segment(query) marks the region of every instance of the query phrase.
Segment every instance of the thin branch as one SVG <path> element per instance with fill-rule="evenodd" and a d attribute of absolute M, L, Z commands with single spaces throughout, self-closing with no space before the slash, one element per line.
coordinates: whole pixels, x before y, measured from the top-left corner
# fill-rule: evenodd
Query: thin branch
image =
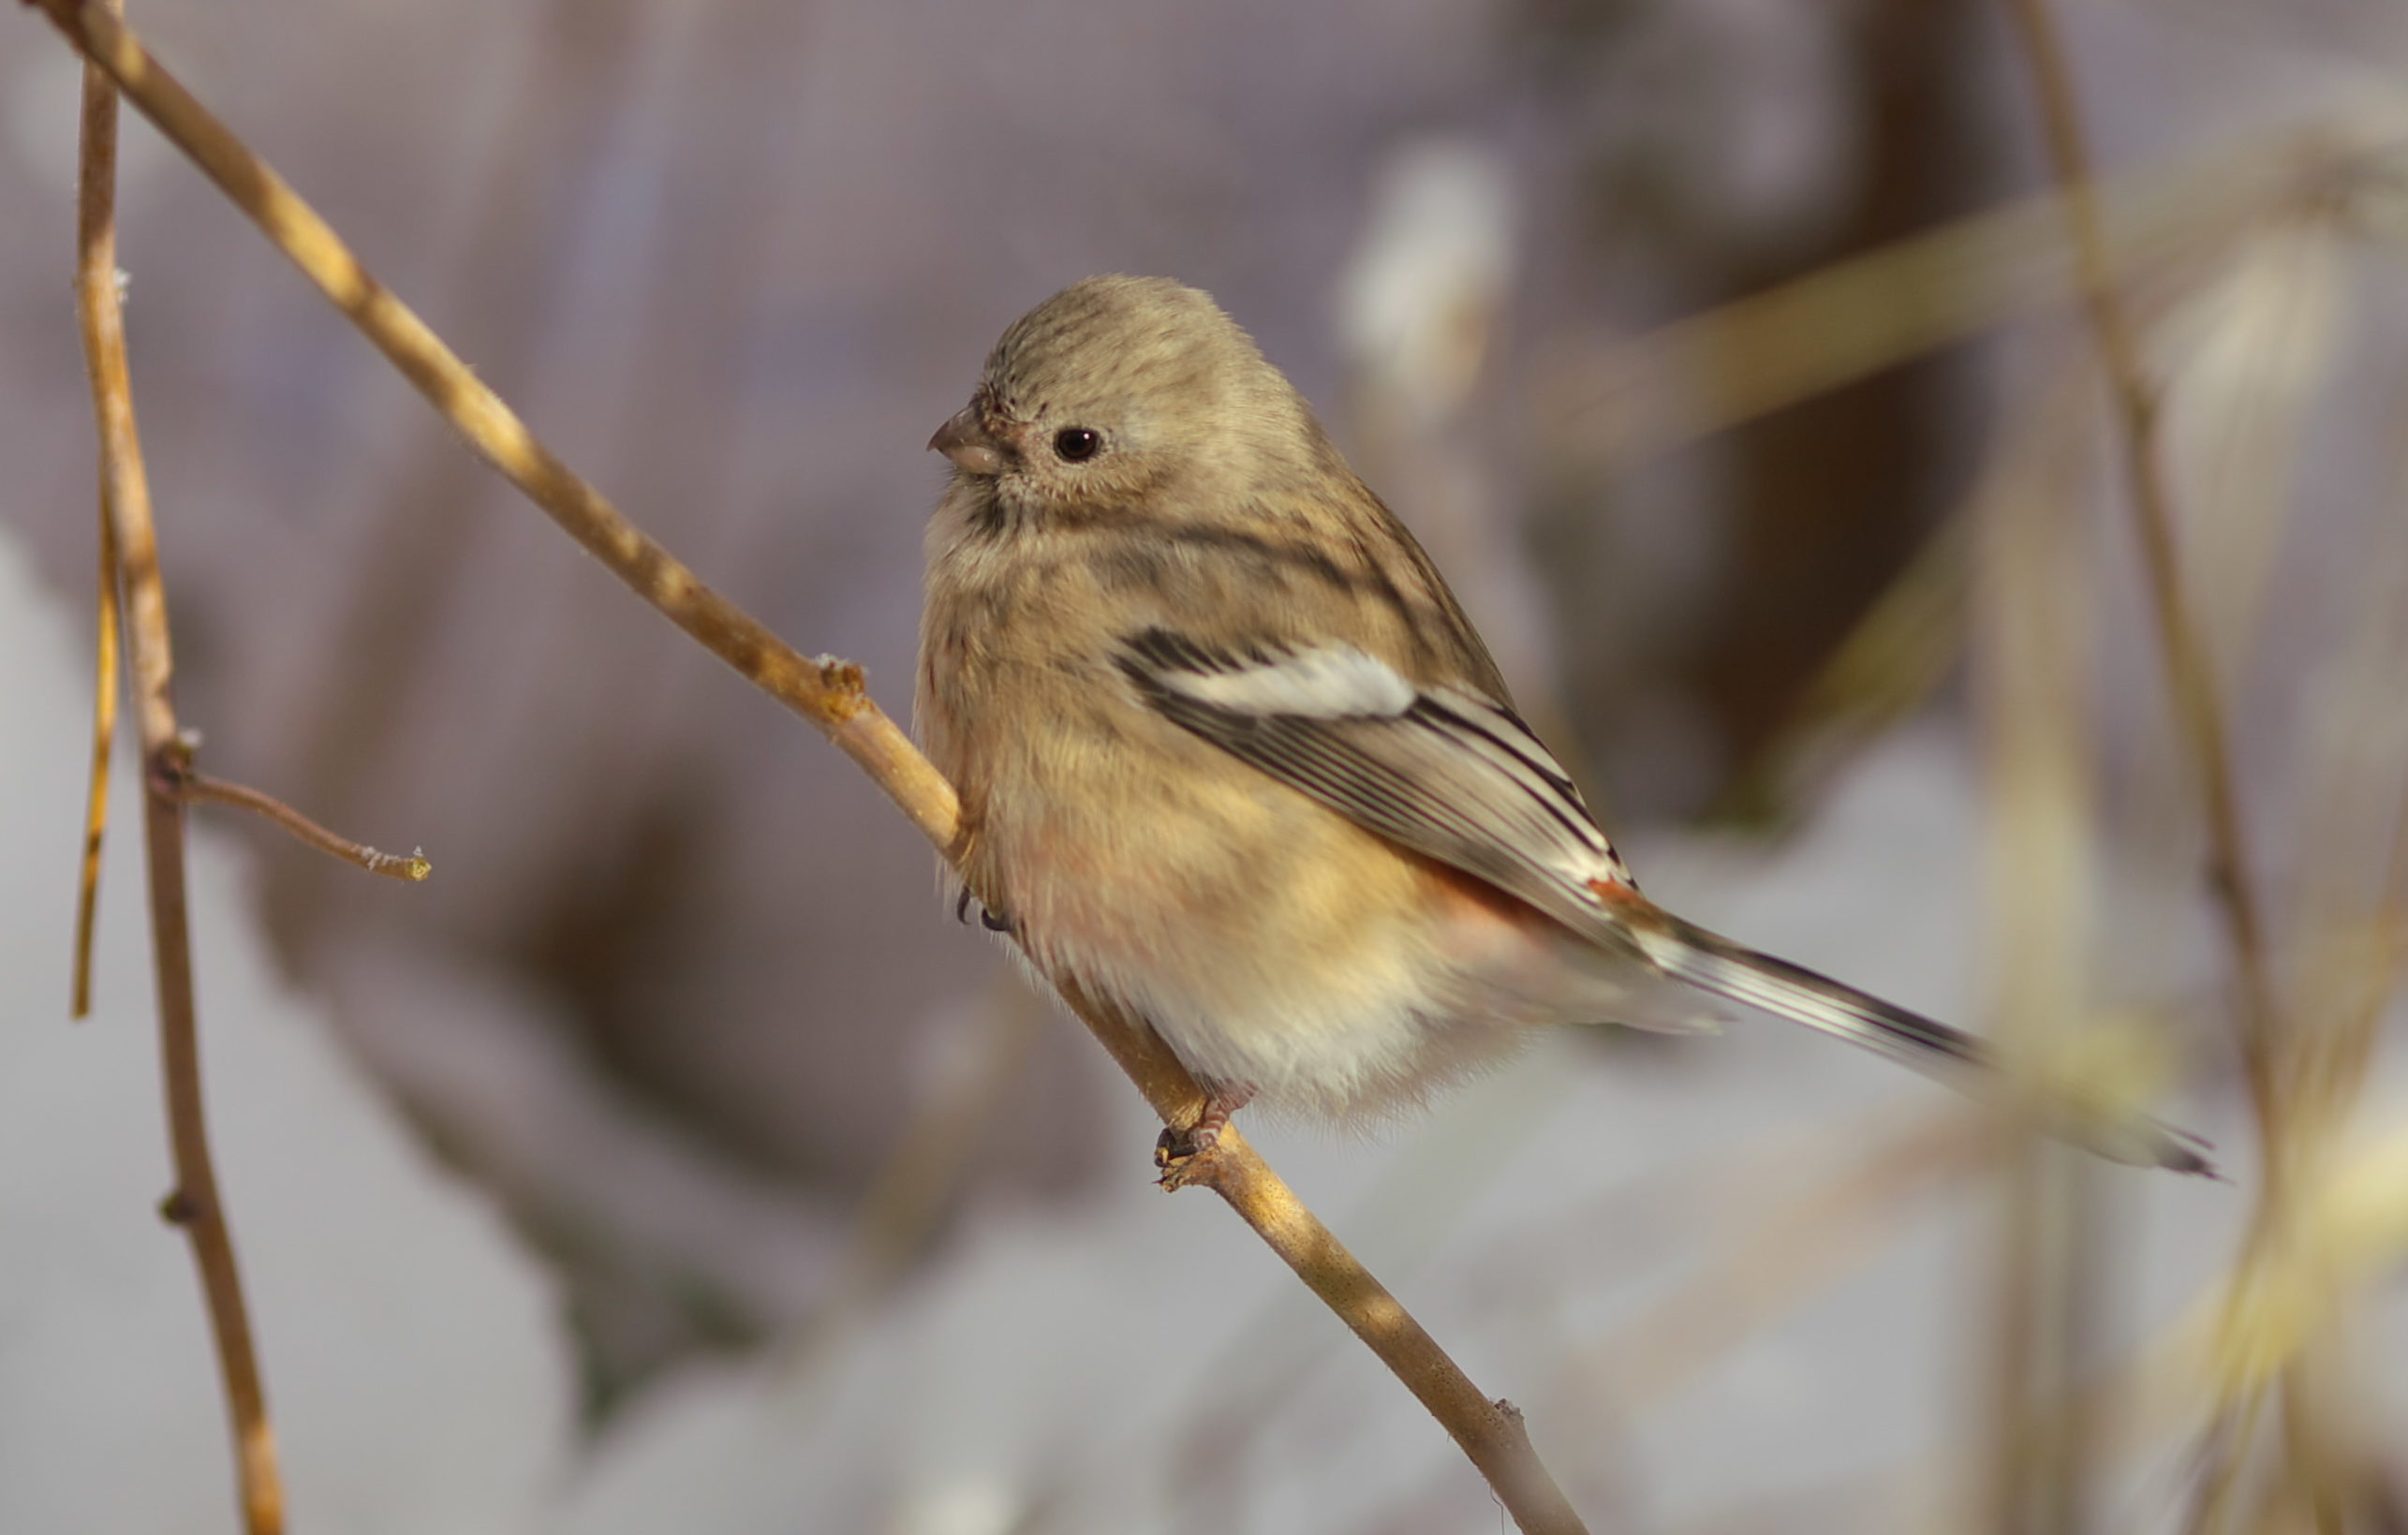
<path fill-rule="evenodd" d="M 2156 448 L 2157 396 L 2147 376 L 2134 329 L 2120 301 L 2078 101 L 2048 0 L 2012 0 L 2009 8 L 2029 56 L 2051 160 L 2064 191 L 2064 213 L 2074 243 L 2082 296 L 2121 428 L 2129 492 L 2178 730 L 2201 782 L 2208 825 L 2209 884 L 2232 942 L 2241 996 L 2241 1041 L 2245 1070 L 2270 1179 L 2277 1172 L 2282 1111 L 2276 1060 L 2276 1007 L 2246 840 L 2242 830 L 2223 707 L 2209 656 L 2182 580 L 2174 509 Z"/>
<path fill-rule="evenodd" d="M 95 0 L 27 0 L 43 10 L 86 57 L 105 69 L 126 96 L 222 189 L 465 438 L 470 446 L 640 597 L 744 676 L 818 727 L 858 762 L 939 849 L 950 847 L 957 830 L 958 804 L 952 789 L 864 691 L 859 667 L 826 656 L 807 660 L 746 612 L 720 597 L 575 473 L 410 310 L 372 276 L 325 221 L 148 54 L 125 24 Z"/>
<path fill-rule="evenodd" d="M 2013 0 L 2008 8 L 2028 56 L 2052 165 L 2062 188 L 2086 308 L 2121 429 L 2129 489 L 2176 726 L 2201 786 L 2207 820 L 2209 882 L 2231 945 L 2238 984 L 2240 1052 L 2261 1151 L 2261 1182 L 2249 1239 L 2253 1262 L 2278 1240 L 2294 1170 L 2278 1011 L 2232 763 L 2229 735 L 2214 666 L 2183 583 L 2173 504 L 2156 448 L 2158 398 L 2147 376 L 2135 333 L 2117 293 L 2076 89 L 2048 0 Z M 2220 1401 L 2202 1443 L 2205 1463 L 2201 1489 L 2187 1524 L 2194 1533 L 2217 1526 L 2251 1439 L 2263 1391 L 2253 1388 L 2241 1399 Z M 2295 1359 L 2282 1376 L 2282 1421 L 2295 1464 L 2304 1447 L 2303 1380 Z M 2309 1510 L 2323 1535 L 2338 1535 L 2337 1511 L 2317 1501 Z"/>
<path fill-rule="evenodd" d="M 206 1132 L 184 870 L 184 819 L 181 801 L 151 782 L 144 796 L 144 822 L 165 1096 L 176 1183 L 166 1211 L 186 1232 L 201 1281 L 234 1436 L 239 1498 L 249 1535 L 276 1535 L 284 1527 L 282 1483 L 236 1260 L 216 1182 Z M 173 660 L 149 492 L 130 395 L 114 236 L 115 92 L 102 71 L 87 67 L 84 80 L 79 204 L 77 289 L 100 446 L 103 495 L 123 585 L 137 718 L 146 761 L 162 765 L 177 748 L 178 729 L 170 692 Z"/>
<path fill-rule="evenodd" d="M 1509 1402 L 1486 1398 L 1428 1334 L 1264 1163 L 1234 1126 L 1222 1129 L 1216 1153 L 1183 1164 L 1171 1186 L 1198 1185 L 1218 1192 L 1436 1417 L 1485 1478 L 1526 1535 L 1582 1531 L 1585 1528 L 1530 1446 L 1521 1415 Z M 1191 1126 L 1204 1106 L 1202 1092 L 1156 1034 L 1072 985 L 1061 993 L 1169 1126 Z"/>
<path fill-rule="evenodd" d="M 407 308 L 373 278 L 321 218 L 144 51 L 127 28 L 94 0 L 27 0 L 43 10 L 84 56 L 101 66 L 146 116 L 199 166 L 392 362 L 480 453 L 642 598 L 753 683 L 819 728 L 863 768 L 947 858 L 957 858 L 963 831 L 954 790 L 865 693 L 859 666 L 829 657 L 806 660 L 743 610 L 717 595 L 572 471 Z M 1528 1535 L 1575 1535 L 1583 1525 L 1531 1451 L 1517 1411 L 1483 1395 L 1441 1349 L 1294 1196 L 1237 1133 L 1225 1132 L 1205 1180 L 1390 1368 L 1453 1436 Z M 1086 997 L 1065 996 L 1168 1125 L 1191 1126 L 1203 1108 L 1203 1092 L 1152 1032 L 1123 1021 Z"/>
<path fill-rule="evenodd" d="M 1207 1173 L 1208 1182 L 1444 1425 L 1525 1532 L 1581 1532 L 1585 1527 L 1531 1447 L 1522 1415 L 1509 1401 L 1485 1397 L 1406 1309 L 1292 1192 L 1234 1129 L 1225 1129 Z"/>
<path fill-rule="evenodd" d="M 423 881 L 432 872 L 431 863 L 420 851 L 407 855 L 389 854 L 342 837 L 316 823 L 279 800 L 248 787 L 208 776 L 185 766 L 170 770 L 164 786 L 167 791 L 187 802 L 213 802 L 248 810 L 267 819 L 307 846 L 372 873 L 408 882 Z"/>
<path fill-rule="evenodd" d="M 118 705 L 119 633 L 118 557 L 107 503 L 108 488 L 105 469 L 99 485 L 95 703 L 93 746 L 87 794 L 87 813 L 76 910 L 70 1017 L 80 1020 L 89 1015 L 97 893 L 103 840 L 108 815 L 109 779 Z M 114 89 L 106 92 L 113 128 Z"/>

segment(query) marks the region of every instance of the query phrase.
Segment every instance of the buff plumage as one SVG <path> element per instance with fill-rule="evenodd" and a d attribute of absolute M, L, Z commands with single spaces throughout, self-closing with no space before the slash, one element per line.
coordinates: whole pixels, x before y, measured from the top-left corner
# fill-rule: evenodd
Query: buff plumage
<path fill-rule="evenodd" d="M 1072 285 L 1012 325 L 991 353 L 970 402 L 931 442 L 956 468 L 931 524 L 916 721 L 927 751 L 962 791 L 968 837 L 960 876 L 1042 976 L 1143 1019 L 1212 1095 L 1203 1142 L 1228 1113 L 1257 1098 L 1308 1115 L 1352 1117 L 1386 1113 L 1504 1056 L 1533 1026 L 1581 1022 L 1680 1028 L 1711 1017 L 1709 993 L 1820 1028 L 1965 1086 L 1990 1077 L 1979 1043 L 1940 1025 L 1684 923 L 1645 899 L 1562 770 L 1524 723 L 1481 639 L 1416 541 L 1351 469 L 1287 380 L 1204 293 L 1162 279 L 1102 276 Z M 2205 1171 L 2194 1143 L 2151 1122 L 2066 1111 L 2053 1127 L 2119 1159 Z"/>

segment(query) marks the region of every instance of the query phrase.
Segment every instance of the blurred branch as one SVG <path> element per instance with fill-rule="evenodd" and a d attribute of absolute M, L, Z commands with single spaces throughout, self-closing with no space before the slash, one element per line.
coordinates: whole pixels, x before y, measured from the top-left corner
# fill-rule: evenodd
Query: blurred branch
<path fill-rule="evenodd" d="M 2096 585 L 2076 487 L 2090 456 L 2080 452 L 2087 401 L 2081 390 L 2044 389 L 2005 437 L 1974 495 L 1979 553 L 1974 588 L 1975 687 L 1983 731 L 1988 819 L 1985 847 L 2001 1052 L 2024 1079 L 2106 1076 L 2075 1065 L 2073 1052 L 2097 1008 L 2089 984 L 2099 800 L 2092 724 L 2097 701 L 2089 666 Z M 2095 1467 L 2095 1426 L 2076 1398 L 2096 1326 L 2107 1246 L 2096 1227 L 2097 1196 L 2086 1168 L 2029 1138 L 2018 1138 L 2005 1159 L 1991 1285 L 1989 1430 L 1980 1506 L 1986 1528 L 1999 1535 L 2076 1535 L 2087 1528 Z"/>
<path fill-rule="evenodd" d="M 2279 1377 L 2290 1358 L 2350 1303 L 2396 1284 L 2408 1267 L 2408 1134 L 2396 1128 L 2352 1146 L 2300 1179 L 2296 1199 L 2302 1239 L 2256 1265 L 2228 1273 L 2172 1319 L 2111 1362 L 2105 1362 L 2062 1400 L 2031 1404 L 2012 1431 L 2022 1435 L 2060 1431 L 2046 1420 L 2071 1411 L 2094 1429 L 2090 1454 L 2122 1461 L 2158 1444 L 2195 1411 L 2205 1392 L 2264 1385 Z M 1972 1444 L 1943 1442 L 1922 1451 L 1909 1465 L 1847 1478 L 1825 1490 L 1848 1516 L 1815 1522 L 1815 1528 L 1956 1528 L 1949 1483 L 1975 1452 Z M 1749 1506 L 1745 1513 L 1687 1528 L 1695 1535 L 1728 1535 L 1740 1529 L 1792 1530 L 1800 1527 L 1798 1492 L 1786 1487 Z M 2268 1519 L 2250 1529 L 2295 1531 L 2299 1526 Z M 2204 1443 L 2208 1453 L 2240 1452 L 2211 1435 Z M 2368 1532 L 2395 1530 L 2377 1515 L 2363 1527 Z M 1876 1517 L 1912 1505 L 1914 1517 Z M 2248 1414 L 2236 1414 L 2231 1431 L 2246 1431 Z M 2381 1488 L 2367 1491 L 2370 1509 L 2380 1507 Z"/>
<path fill-rule="evenodd" d="M 93 747 L 87 791 L 87 816 L 76 908 L 70 1017 L 80 1020 L 89 1015 L 98 879 L 108 810 L 109 778 L 118 704 L 119 638 L 118 556 L 108 508 L 109 490 L 105 466 L 98 490 L 98 562 L 96 615 L 96 655 Z M 112 134 L 114 123 L 114 88 L 105 91 Z M 113 248 L 106 257 L 113 262 Z"/>
<path fill-rule="evenodd" d="M 1866 378 L 2060 300 L 2078 276 L 2061 236 L 2069 195 L 2060 191 L 1972 216 L 1882 245 L 1620 343 L 1593 363 L 1573 363 L 1541 396 L 1564 402 L 1546 410 L 1540 425 L 1565 451 L 1625 463 L 1666 451 Z M 2121 232 L 2105 251 L 2113 270 L 2150 269 L 2222 248 L 2224 236 L 2365 150 L 2345 136 L 2285 135 L 2276 140 L 2223 147 L 2194 162 L 2118 180 L 2112 199 Z"/>
<path fill-rule="evenodd" d="M 2278 1181 L 2280 1105 L 2275 1055 L 2275 1005 L 2246 841 L 2240 822 L 2223 708 L 2206 645 L 2184 586 L 2177 540 L 2176 517 L 2155 442 L 2159 403 L 2120 298 L 2076 96 L 2047 0 L 2011 0 L 2010 11 L 2027 52 L 2041 107 L 2049 155 L 2063 191 L 2062 210 L 2075 246 L 2080 288 L 2123 435 L 2129 486 L 2174 712 L 2205 796 L 2210 857 L 2209 882 L 2232 940 L 2241 993 L 2241 1039 L 2245 1067 L 2270 1182 Z"/>
<path fill-rule="evenodd" d="M 2285 1234 L 2297 1147 L 2290 1136 L 2275 997 L 2244 828 L 2240 819 L 2226 721 L 2210 655 L 2185 590 L 2174 510 L 2156 441 L 2159 399 L 2146 373 L 2135 330 L 2116 292 L 2076 88 L 2048 0 L 2013 0 L 2008 10 L 2026 52 L 2076 253 L 2083 298 L 2124 442 L 2129 497 L 2139 538 L 2176 727 L 2201 786 L 2206 811 L 2210 888 L 2231 943 L 2239 992 L 2239 1033 L 2244 1070 L 2261 1149 L 2261 1182 L 2243 1273 L 2258 1267 Z M 2266 1384 L 2222 1393 L 2205 1439 L 2202 1492 L 2190 1519 L 2193 1530 L 2215 1528 L 2246 1454 Z M 2343 1517 L 2328 1479 L 2314 1473 L 2323 1459 L 2304 1406 L 2310 1384 L 2295 1353 L 2281 1377 L 2284 1455 L 2310 1518 L 2322 1535 L 2339 1535 Z M 2237 1300 L 2229 1329 L 2242 1330 Z"/>
<path fill-rule="evenodd" d="M 249 1535 L 275 1535 L 284 1526 L 282 1483 L 231 1237 L 217 1189 L 205 1123 L 186 903 L 183 803 L 155 775 L 181 748 L 171 697 L 172 654 L 149 492 L 131 399 L 115 249 L 116 93 L 102 70 L 84 70 L 78 212 L 77 293 L 99 441 L 103 509 L 111 535 L 102 545 L 123 563 L 102 582 L 105 589 L 122 579 L 138 725 L 147 763 L 144 823 L 165 1095 L 176 1185 L 163 1210 L 186 1232 L 199 1274 L 234 1433 L 239 1497 Z M 102 656 L 114 648 L 107 638 L 116 605 L 104 599 Z M 99 685 L 105 696 L 111 679 L 105 669 Z"/>
<path fill-rule="evenodd" d="M 999 978 L 972 1026 L 974 1039 L 963 1042 L 970 1058 L 944 1075 L 911 1111 L 879 1164 L 853 1225 L 834 1283 L 786 1348 L 789 1367 L 799 1374 L 824 1369 L 832 1347 L 853 1331 L 863 1313 L 895 1282 L 938 1228 L 949 1198 L 978 1167 L 977 1155 L 1012 1094 L 1046 1018 L 1040 996 L 1009 977 Z"/>
<path fill-rule="evenodd" d="M 248 810 L 271 821 L 305 845 L 370 872 L 407 882 L 423 881 L 431 873 L 431 863 L 419 851 L 408 855 L 391 854 L 350 841 L 317 824 L 279 800 L 256 790 L 199 774 L 188 766 L 188 747 L 160 768 L 162 790 L 188 802 L 213 802 Z"/>
<path fill-rule="evenodd" d="M 1765 1329 L 1863 1262 L 1898 1232 L 1916 1197 L 1967 1181 L 1997 1161 L 2001 1150 L 1998 1128 L 1984 1116 L 1952 1104 L 1884 1134 L 1842 1168 L 1799 1190 L 1786 1190 L 1779 1207 L 1736 1232 L 1708 1263 L 1686 1277 L 1677 1289 L 1597 1345 L 1583 1350 L 1573 1368 L 1591 1372 L 1601 1361 L 1614 1360 L 1627 1375 L 1623 1399 L 1631 1405 L 1669 1395 L 1700 1377 L 1747 1335 Z"/>
<path fill-rule="evenodd" d="M 2222 1292 L 2204 1299 L 2173 1334 L 2191 1358 L 2207 1360 L 2215 1377 L 2259 1388 L 2273 1382 L 2310 1338 L 2327 1325 L 2341 1297 L 2394 1279 L 2408 1262 L 2408 1131 L 2394 1129 L 2329 1159 L 2297 1198 L 2300 1239 L 2259 1264 L 2244 1267 L 2225 1278 Z"/>
<path fill-rule="evenodd" d="M 326 222 L 149 55 L 122 22 L 93 0 L 30 0 L 237 204 L 486 459 L 629 588 L 741 674 L 812 723 L 847 752 L 948 859 L 957 855 L 963 834 L 955 791 L 865 693 L 859 666 L 829 657 L 806 660 L 749 614 L 713 591 L 571 470 L 405 305 L 370 275 Z M 1443 1424 L 1526 1532 L 1576 1532 L 1584 1528 L 1531 1450 L 1516 1410 L 1485 1397 L 1431 1337 L 1307 1209 L 1237 1133 L 1229 1129 L 1195 1180 L 1212 1186 Z M 1066 997 L 1168 1125 L 1192 1125 L 1204 1104 L 1203 1093 L 1151 1030 L 1070 991 Z M 152 804 L 172 816 L 176 802 L 153 794 Z"/>
<path fill-rule="evenodd" d="M 1949 514 L 1851 630 L 1812 679 L 1777 734 L 1733 775 L 1705 815 L 1709 821 L 1727 820 L 1784 834 L 1794 830 L 1802 809 L 1873 741 L 1917 711 L 1955 669 L 1963 646 L 1965 607 L 1972 573 L 1971 520 L 1959 509 Z"/>
<path fill-rule="evenodd" d="M 2061 189 L 1894 241 L 1550 368 L 1541 424 L 1553 454 L 1626 465 L 1853 385 L 2059 301 L 2080 282 L 2063 233 L 2070 194 Z M 1957 517 L 1943 522 L 1813 677 L 1772 736 L 1732 775 L 1704 817 L 1780 834 L 1800 804 L 1874 737 L 1915 708 L 1949 673 L 1959 652 L 1970 542 Z M 2218 255 L 2273 211 L 2344 199 L 2398 148 L 2390 140 L 2340 124 L 2248 137 L 2173 166 L 2120 174 L 2102 185 L 2108 260 L 2127 280 L 2173 273 Z"/>

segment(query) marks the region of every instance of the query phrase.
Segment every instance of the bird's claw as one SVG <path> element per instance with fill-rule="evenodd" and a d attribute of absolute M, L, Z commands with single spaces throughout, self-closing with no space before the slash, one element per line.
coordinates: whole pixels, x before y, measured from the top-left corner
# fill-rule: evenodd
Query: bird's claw
<path fill-rule="evenodd" d="M 1251 1099 L 1254 1090 L 1250 1087 L 1215 1089 L 1199 1117 L 1188 1127 L 1166 1127 L 1158 1138 L 1154 1156 L 1160 1187 L 1167 1190 L 1214 1182 L 1219 1173 L 1221 1137 L 1234 1113 Z"/>
<path fill-rule="evenodd" d="M 1201 1124 L 1188 1129 L 1166 1127 L 1158 1138 L 1154 1152 L 1159 1186 L 1169 1192 L 1196 1184 L 1209 1184 L 1218 1166 L 1219 1127 Z"/>

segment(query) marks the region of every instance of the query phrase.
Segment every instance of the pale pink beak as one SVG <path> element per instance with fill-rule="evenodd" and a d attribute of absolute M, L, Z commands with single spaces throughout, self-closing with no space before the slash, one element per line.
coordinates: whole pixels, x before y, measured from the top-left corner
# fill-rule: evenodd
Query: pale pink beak
<path fill-rule="evenodd" d="M 928 449 L 940 452 L 963 471 L 975 475 L 997 476 L 1005 466 L 1002 453 L 983 429 L 977 405 L 973 403 L 943 423 L 930 439 Z"/>

